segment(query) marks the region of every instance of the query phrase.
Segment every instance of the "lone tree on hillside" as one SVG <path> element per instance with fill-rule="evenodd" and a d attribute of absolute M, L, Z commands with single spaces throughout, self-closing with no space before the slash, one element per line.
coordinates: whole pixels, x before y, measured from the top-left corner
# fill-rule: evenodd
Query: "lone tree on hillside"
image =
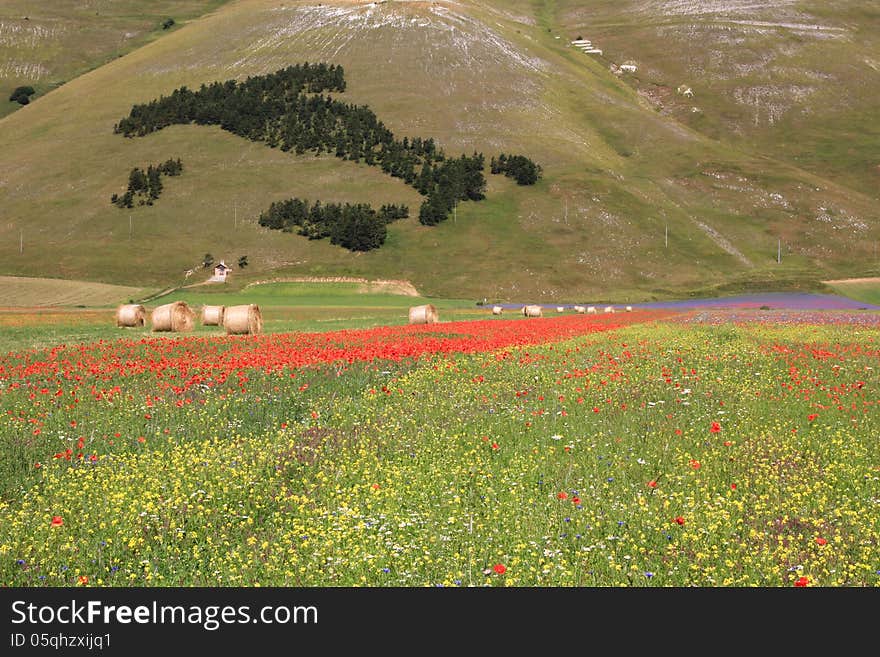
<path fill-rule="evenodd" d="M 21 105 L 27 105 L 30 101 L 30 96 L 34 94 L 35 92 L 34 88 L 30 86 L 18 86 L 12 93 L 9 98 L 9 101 L 13 102 L 17 102 Z"/>

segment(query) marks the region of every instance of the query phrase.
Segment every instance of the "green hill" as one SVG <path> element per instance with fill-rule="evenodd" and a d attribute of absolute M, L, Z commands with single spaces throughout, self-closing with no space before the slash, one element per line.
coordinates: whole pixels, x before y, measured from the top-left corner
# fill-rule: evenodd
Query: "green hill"
<path fill-rule="evenodd" d="M 737 289 L 818 286 L 820 280 L 876 273 L 876 244 L 880 236 L 877 198 L 853 162 L 869 158 L 870 148 L 839 145 L 838 172 L 798 158 L 796 149 L 811 152 L 808 141 L 797 144 L 779 123 L 754 131 L 721 128 L 723 92 L 694 91 L 713 99 L 704 110 L 706 125 L 658 107 L 639 85 L 613 69 L 612 48 L 588 55 L 569 43 L 581 32 L 600 48 L 617 20 L 634 35 L 639 19 L 600 1 L 579 14 L 569 2 L 325 2 L 320 4 L 242 0 L 224 5 L 41 96 L 0 121 L 5 156 L 0 161 L 0 274 L 62 278 L 159 289 L 182 284 L 207 252 L 230 263 L 247 254 L 250 267 L 232 272 L 233 286 L 272 276 L 348 276 L 410 280 L 423 295 L 503 300 L 568 301 L 586 298 L 636 300 Z M 297 155 L 234 136 L 217 126 L 175 125 L 136 139 L 114 134 L 113 127 L 136 104 L 149 102 L 178 88 L 261 75 L 305 61 L 343 65 L 347 86 L 337 99 L 369 106 L 396 136 L 433 137 L 448 155 L 522 153 L 542 165 L 543 177 L 536 186 L 521 187 L 503 176 L 488 175 L 487 199 L 460 203 L 454 216 L 434 228 L 420 225 L 415 217 L 422 197 L 411 187 L 371 166 L 313 154 Z M 272 202 L 293 197 L 340 203 L 407 203 L 411 217 L 391 224 L 383 247 L 365 254 L 259 226 L 256 219 Z M 153 205 L 122 209 L 110 204 L 111 194 L 124 192 L 129 170 L 180 157 L 184 173 L 165 180 L 162 195 Z M 690 60 L 714 61 L 712 42 L 691 42 Z M 836 119 L 841 126 L 854 111 L 869 125 L 870 106 L 856 102 Z M 855 26 L 871 26 L 873 14 L 848 13 Z M 818 139 L 824 122 L 816 118 L 809 134 Z M 658 80 L 680 78 L 658 67 Z M 659 8 L 688 3 L 631 3 Z M 864 56 L 880 60 L 876 47 Z M 860 90 L 857 80 L 839 83 Z"/>
<path fill-rule="evenodd" d="M 18 86 L 30 86 L 34 91 L 34 99 L 87 71 L 97 67 L 177 28 L 182 24 L 219 6 L 228 0 L 151 0 L 147 2 L 132 0 L 52 0 L 48 2 L 35 2 L 31 0 L 5 0 L 0 6 L 0 118 L 20 108 L 21 104 L 8 100 Z"/>

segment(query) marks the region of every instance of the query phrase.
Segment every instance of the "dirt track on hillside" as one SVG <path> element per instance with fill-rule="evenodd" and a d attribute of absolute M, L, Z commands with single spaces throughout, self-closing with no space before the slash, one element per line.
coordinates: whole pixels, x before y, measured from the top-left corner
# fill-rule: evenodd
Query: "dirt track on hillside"
<path fill-rule="evenodd" d="M 868 277 L 864 278 L 858 278 L 842 279 L 830 280 L 822 281 L 823 283 L 831 285 L 836 284 L 844 284 L 873 283 L 880 283 L 880 277 Z"/>

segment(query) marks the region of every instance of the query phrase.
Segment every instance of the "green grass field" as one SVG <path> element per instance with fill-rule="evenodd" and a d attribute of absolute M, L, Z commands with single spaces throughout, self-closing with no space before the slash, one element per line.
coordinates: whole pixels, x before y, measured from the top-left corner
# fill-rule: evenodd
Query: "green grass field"
<path fill-rule="evenodd" d="M 855 279 L 829 282 L 829 287 L 836 293 L 871 304 L 880 305 L 880 280 L 876 279 Z"/>
<path fill-rule="evenodd" d="M 11 305 L 0 309 L 0 353 L 28 348 L 126 338 L 167 336 L 172 334 L 152 332 L 150 314 L 157 306 L 182 300 L 198 315 L 191 336 L 221 336 L 226 333 L 222 327 L 201 325 L 200 315 L 203 305 L 224 305 L 257 304 L 260 308 L 266 333 L 303 332 L 318 332 L 338 329 L 401 325 L 409 322 L 409 307 L 431 303 L 437 308 L 441 321 L 491 318 L 491 307 L 476 306 L 476 300 L 433 298 L 390 293 L 388 285 L 350 282 L 286 282 L 254 284 L 249 286 L 218 284 L 185 288 L 144 302 L 147 319 L 144 327 L 117 327 L 115 321 L 116 306 L 128 302 L 133 289 L 51 281 L 20 281 L 14 278 L 9 286 L 27 294 L 28 303 Z M 80 296 L 73 296 L 73 301 L 88 301 L 87 307 L 72 303 L 50 307 L 32 301 L 50 295 L 59 298 L 74 288 Z"/>

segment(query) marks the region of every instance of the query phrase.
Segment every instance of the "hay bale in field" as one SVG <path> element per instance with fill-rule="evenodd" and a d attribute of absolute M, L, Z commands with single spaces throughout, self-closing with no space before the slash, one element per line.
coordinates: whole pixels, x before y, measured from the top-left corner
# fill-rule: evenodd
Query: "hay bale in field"
<path fill-rule="evenodd" d="M 539 305 L 528 305 L 523 307 L 523 312 L 524 316 L 529 317 L 541 317 L 543 313 L 542 307 Z"/>
<path fill-rule="evenodd" d="M 615 311 L 614 307 L 612 306 L 607 306 L 604 308 L 604 312 L 607 313 L 614 313 Z"/>
<path fill-rule="evenodd" d="M 495 315 L 501 315 L 503 311 L 502 307 L 500 306 L 494 306 L 492 309 L 492 314 Z"/>
<path fill-rule="evenodd" d="M 409 308 L 409 324 L 427 324 L 436 323 L 439 319 L 439 315 L 435 306 L 431 304 L 427 304 Z"/>
<path fill-rule="evenodd" d="M 625 307 L 626 312 L 632 312 L 633 310 L 632 306 L 629 305 Z"/>
<path fill-rule="evenodd" d="M 556 310 L 557 310 L 558 313 L 560 313 L 564 312 L 565 308 L 562 306 L 557 306 Z"/>
<path fill-rule="evenodd" d="M 595 307 L 594 306 L 591 306 L 587 307 L 586 311 L 588 314 L 592 314 L 597 312 Z"/>
<path fill-rule="evenodd" d="M 580 305 L 575 305 L 574 308 L 575 312 L 583 314 L 585 311 L 585 307 Z"/>
<path fill-rule="evenodd" d="M 245 305 L 230 306 L 225 308 L 223 323 L 227 334 L 258 334 L 262 332 L 263 326 L 263 322 L 261 312 L 259 306 L 255 304 L 243 304 Z"/>
<path fill-rule="evenodd" d="M 180 301 L 175 302 L 159 306 L 152 311 L 151 318 L 152 330 L 155 332 L 181 332 L 190 331 L 194 328 L 195 320 L 195 312 L 190 308 L 186 302 Z"/>
<path fill-rule="evenodd" d="M 117 327 L 142 327 L 145 325 L 146 313 L 144 306 L 139 304 L 125 304 L 118 307 L 116 313 L 115 318 Z"/>
<path fill-rule="evenodd" d="M 225 306 L 218 306 L 206 305 L 202 307 L 201 316 L 201 323 L 205 326 L 222 326 L 223 324 L 225 312 Z"/>

